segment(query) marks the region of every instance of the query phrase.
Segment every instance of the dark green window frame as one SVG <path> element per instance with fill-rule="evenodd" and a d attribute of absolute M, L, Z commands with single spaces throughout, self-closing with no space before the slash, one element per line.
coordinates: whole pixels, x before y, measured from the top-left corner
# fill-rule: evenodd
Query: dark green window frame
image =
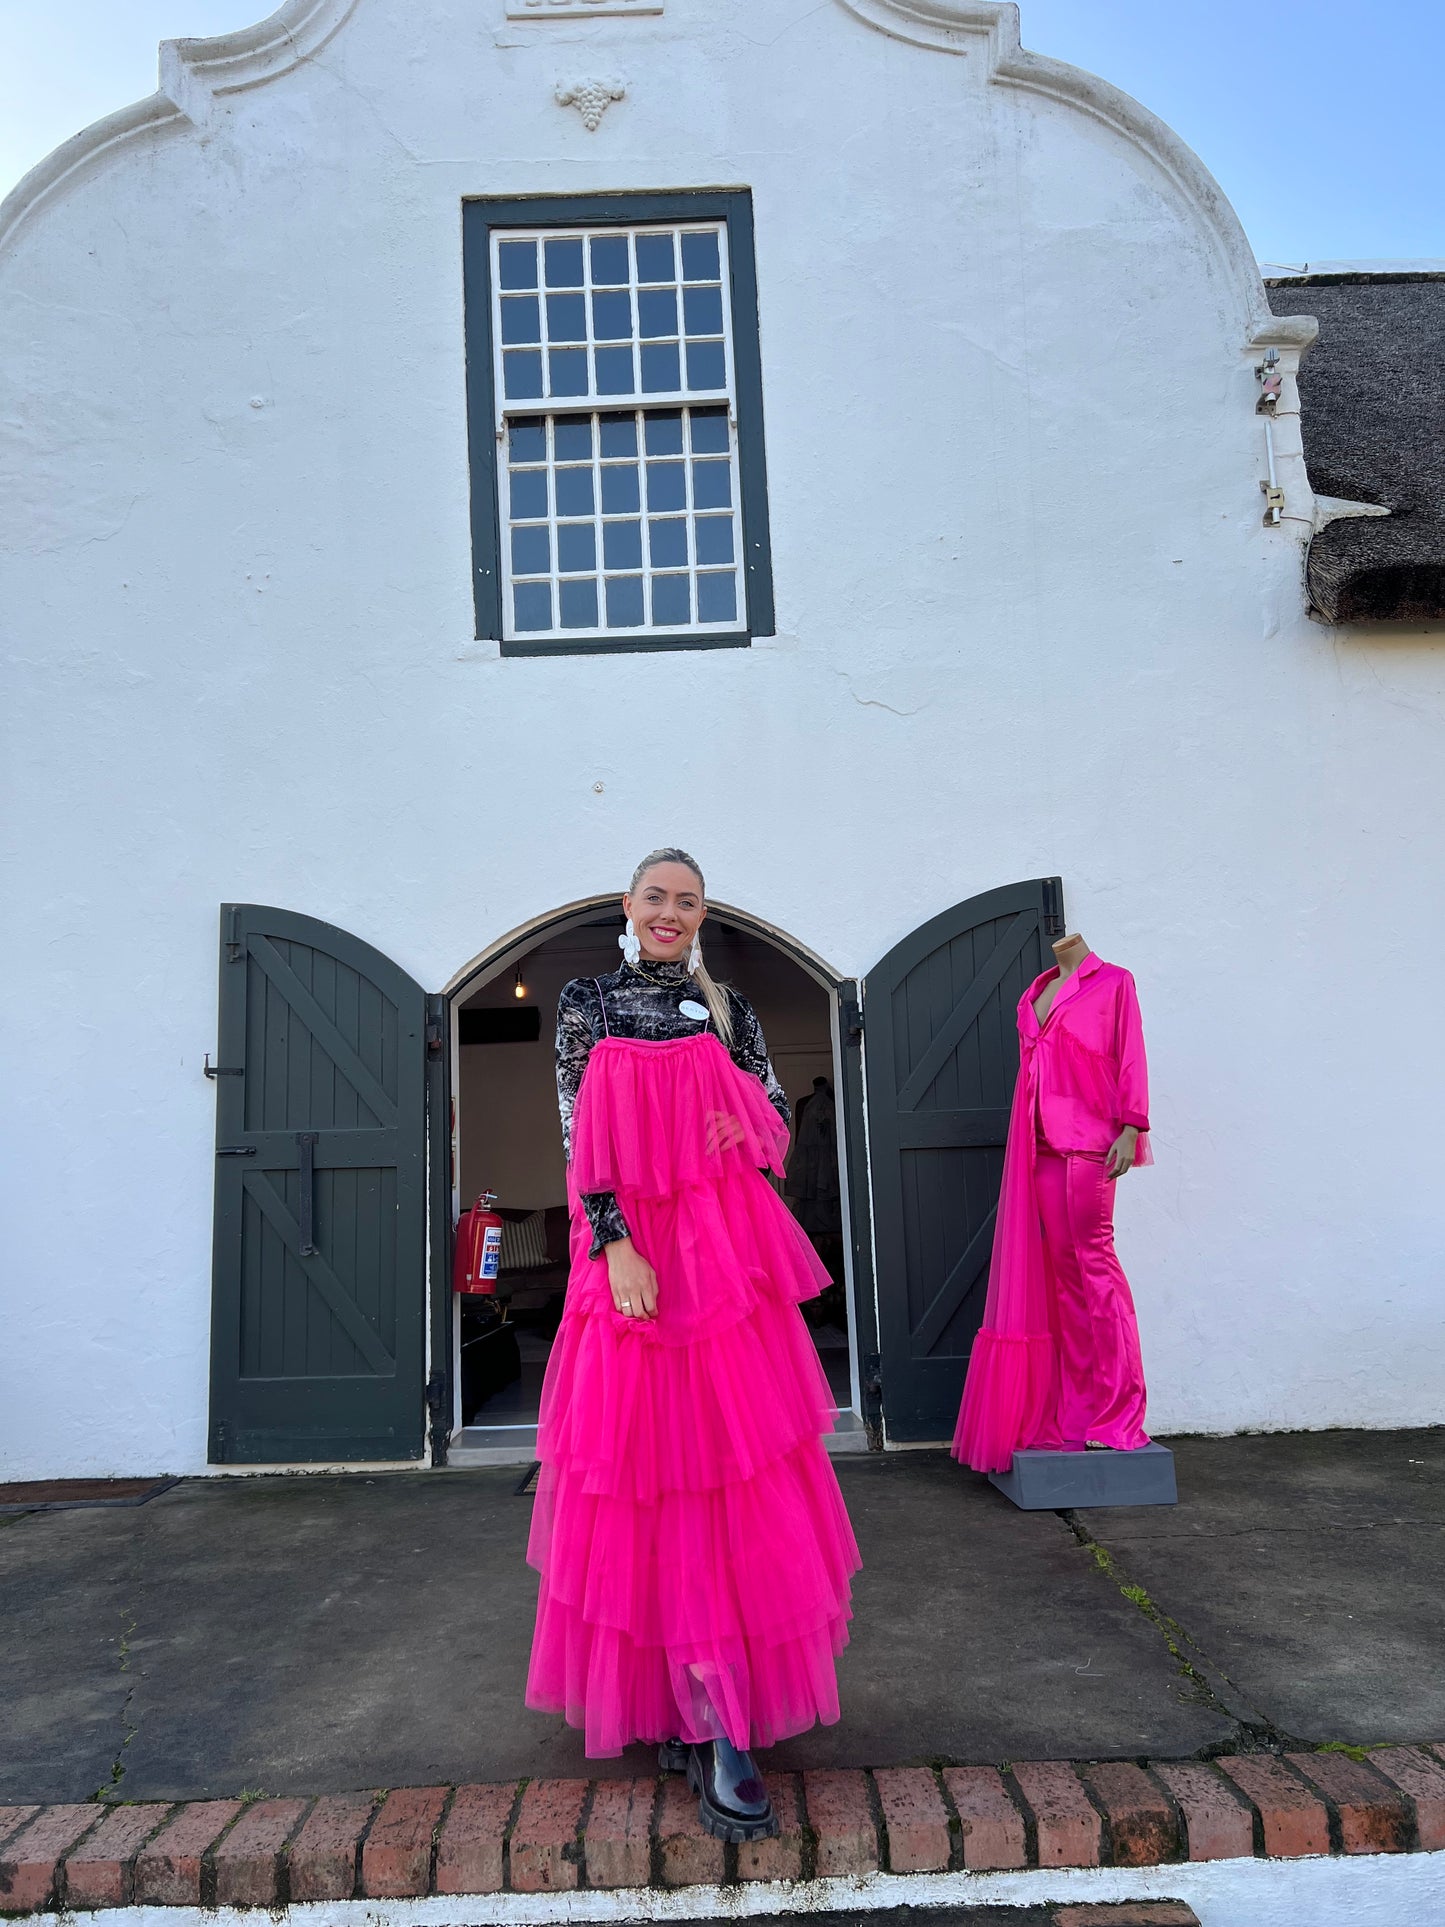
<path fill-rule="evenodd" d="M 505 657 L 744 647 L 775 630 L 764 440 L 756 274 L 751 193 L 746 189 L 468 199 L 463 202 L 463 262 L 474 597 L 478 638 L 498 641 Z M 502 229 L 635 227 L 649 223 L 710 221 L 726 223 L 729 268 L 743 599 L 742 623 L 726 633 L 633 634 L 623 630 L 541 641 L 504 637 L 501 509 L 491 267 L 493 232 Z M 555 401 L 537 404 L 537 412 L 564 413 Z M 605 406 L 594 401 L 576 404 L 583 411 Z"/>

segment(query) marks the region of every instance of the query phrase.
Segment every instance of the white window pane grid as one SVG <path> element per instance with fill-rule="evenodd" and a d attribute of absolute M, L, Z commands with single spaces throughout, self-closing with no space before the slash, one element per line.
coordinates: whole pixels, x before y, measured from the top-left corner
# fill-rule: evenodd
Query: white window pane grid
<path fill-rule="evenodd" d="M 583 638 L 738 632 L 744 618 L 736 436 L 726 404 L 667 409 L 605 410 L 512 418 L 505 433 L 503 578 L 506 637 L 545 642 Z"/>
<path fill-rule="evenodd" d="M 493 320 L 499 417 L 552 405 L 624 405 L 629 400 L 655 402 L 732 394 L 733 376 L 726 224 L 722 222 L 588 230 L 495 230 L 492 239 Z"/>

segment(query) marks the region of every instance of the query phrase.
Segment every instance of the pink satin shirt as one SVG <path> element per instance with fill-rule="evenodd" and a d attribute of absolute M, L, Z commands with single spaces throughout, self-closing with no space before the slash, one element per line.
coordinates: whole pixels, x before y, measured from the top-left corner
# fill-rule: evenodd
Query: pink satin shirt
<path fill-rule="evenodd" d="M 1100 1155 L 1108 1150 L 1126 1124 L 1141 1132 L 1134 1163 L 1152 1163 L 1147 1137 L 1149 1127 L 1147 1073 L 1140 1009 L 1131 972 L 1090 954 L 1058 991 L 1042 1026 L 1033 1007 L 1042 990 L 1061 973 L 1056 967 L 1040 975 L 1028 988 L 1018 1007 L 1022 1075 L 1031 1080 L 1037 1134 L 1052 1150 Z"/>

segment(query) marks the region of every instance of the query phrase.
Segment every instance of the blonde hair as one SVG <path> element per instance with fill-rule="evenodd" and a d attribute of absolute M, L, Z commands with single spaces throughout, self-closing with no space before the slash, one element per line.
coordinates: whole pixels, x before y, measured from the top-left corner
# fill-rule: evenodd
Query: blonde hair
<path fill-rule="evenodd" d="M 697 940 L 699 961 L 692 975 L 700 989 L 717 1031 L 726 1048 L 732 1049 L 733 1037 L 731 1009 L 725 987 L 714 980 L 701 960 L 700 935 Z M 639 864 L 633 874 L 628 893 L 634 895 L 647 871 L 662 864 L 673 863 L 690 870 L 697 878 L 700 894 L 706 899 L 706 888 L 703 874 L 695 859 L 684 850 L 672 846 L 651 851 Z"/>

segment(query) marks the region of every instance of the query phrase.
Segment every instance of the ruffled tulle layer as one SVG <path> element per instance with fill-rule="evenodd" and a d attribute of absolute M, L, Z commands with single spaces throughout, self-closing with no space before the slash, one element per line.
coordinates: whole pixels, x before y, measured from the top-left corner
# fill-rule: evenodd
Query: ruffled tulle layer
<path fill-rule="evenodd" d="M 646 1348 L 689 1345 L 751 1315 L 763 1302 L 794 1303 L 817 1295 L 830 1280 L 798 1223 L 771 1185 L 753 1168 L 729 1166 L 716 1172 L 712 1181 L 683 1184 L 669 1197 L 653 1198 L 617 1191 L 634 1244 L 653 1266 L 659 1280 L 657 1317 L 641 1322 L 623 1316 L 615 1309 L 605 1260 L 589 1258 L 590 1235 L 583 1212 L 575 1206 L 569 1304 L 611 1323 L 620 1338 Z"/>
<path fill-rule="evenodd" d="M 835 1417 L 826 1380 L 796 1304 L 762 1290 L 752 1312 L 686 1346 L 646 1343 L 634 1322 L 568 1309 L 549 1360 L 538 1449 L 542 1463 L 527 1556 L 542 1576 L 526 1703 L 584 1728 L 588 1755 L 614 1755 L 632 1740 L 707 1739 L 721 1727 L 739 1746 L 762 1745 L 839 1717 L 834 1662 L 848 1638 L 850 1579 L 861 1561 L 822 1437 Z"/>
<path fill-rule="evenodd" d="M 748 1480 L 703 1493 L 675 1491 L 648 1505 L 585 1491 L 566 1468 L 542 1467 L 530 1555 L 543 1573 L 526 1702 L 584 1729 L 588 1755 L 614 1755 L 632 1740 L 707 1739 L 721 1727 L 739 1746 L 764 1745 L 839 1716 L 834 1660 L 846 1643 L 851 1575 L 858 1567 L 858 1550 L 822 1443 L 813 1438 Z"/>
<path fill-rule="evenodd" d="M 793 1305 L 761 1294 L 752 1311 L 703 1340 L 687 1345 L 656 1345 L 618 1314 L 565 1316 L 555 1340 L 543 1390 L 537 1450 L 544 1467 L 566 1467 L 574 1490 L 645 1505 L 678 1492 L 704 1493 L 756 1479 L 774 1462 L 832 1429 L 836 1409 L 808 1330 Z"/>
<path fill-rule="evenodd" d="M 1058 1394 L 1057 1346 L 1051 1334 L 1013 1335 L 985 1327 L 978 1332 L 972 1351 L 951 1453 L 955 1458 L 979 1472 L 1005 1471 L 1011 1466 L 1014 1451 L 1021 1446 L 1056 1447 L 1060 1442 L 1055 1429 Z"/>
<path fill-rule="evenodd" d="M 660 1044 L 615 1040 L 594 1047 L 574 1115 L 572 1271 L 566 1311 L 548 1364 L 538 1433 L 539 1479 L 528 1556 L 542 1576 L 526 1703 L 583 1727 L 589 1756 L 615 1755 L 632 1740 L 707 1739 L 722 1730 L 739 1746 L 762 1745 L 839 1716 L 834 1661 L 847 1639 L 850 1581 L 859 1552 L 820 1436 L 833 1425 L 833 1400 L 797 1304 L 827 1284 L 827 1272 L 758 1166 L 776 1160 L 780 1123 L 755 1079 L 743 1076 L 711 1035 Z M 658 1317 L 643 1322 L 614 1311 L 605 1260 L 592 1259 L 580 1191 L 615 1190 L 635 1245 L 658 1274 Z M 718 1117 L 736 1120 L 743 1134 L 736 1150 L 715 1147 Z"/>
<path fill-rule="evenodd" d="M 788 1132 L 757 1079 L 740 1073 L 717 1038 L 706 1034 L 654 1043 L 608 1037 L 593 1047 L 574 1110 L 571 1179 L 579 1193 L 610 1191 L 636 1199 L 672 1198 L 687 1186 L 709 1186 L 733 1171 L 783 1170 Z M 731 1120 L 737 1131 L 717 1128 L 721 1117 Z"/>

